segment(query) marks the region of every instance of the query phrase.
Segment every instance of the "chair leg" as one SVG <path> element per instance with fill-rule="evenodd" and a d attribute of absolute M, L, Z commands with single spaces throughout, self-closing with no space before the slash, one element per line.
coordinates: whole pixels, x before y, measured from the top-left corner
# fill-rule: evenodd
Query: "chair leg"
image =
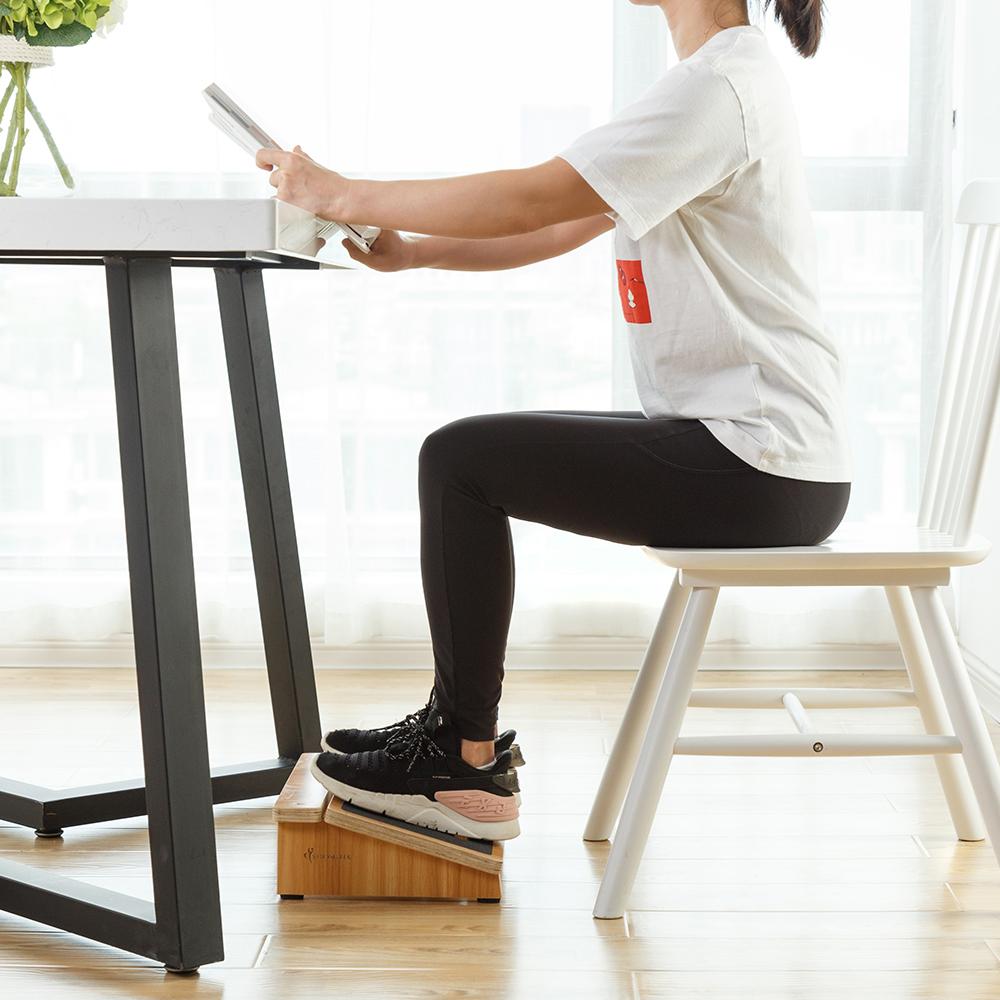
<path fill-rule="evenodd" d="M 1000 864 L 1000 766 L 986 727 L 981 708 L 975 694 L 956 639 L 947 616 L 937 587 L 913 586 L 910 589 L 926 640 L 932 663 L 939 679 L 943 696 L 955 733 L 960 741 L 968 772 L 995 856 Z"/>
<path fill-rule="evenodd" d="M 621 819 L 595 905 L 594 917 L 614 919 L 622 916 L 639 867 L 672 758 L 674 746 L 681 728 L 718 595 L 718 587 L 694 587 L 674 645 L 625 803 Z"/>
<path fill-rule="evenodd" d="M 608 839 L 618 818 L 634 769 L 656 695 L 690 595 L 690 589 L 679 585 L 679 573 L 675 573 L 668 595 L 647 648 L 624 716 L 620 724 L 583 836 L 584 841 L 604 841 Z"/>
<path fill-rule="evenodd" d="M 926 640 L 921 632 L 911 594 L 904 586 L 885 586 L 884 590 L 893 616 L 903 657 L 918 704 L 926 732 L 933 735 L 953 735 L 939 684 L 930 661 Z M 982 841 L 985 836 L 985 831 L 964 763 L 958 755 L 939 755 L 934 758 L 940 780 L 958 839 L 964 841 Z"/>

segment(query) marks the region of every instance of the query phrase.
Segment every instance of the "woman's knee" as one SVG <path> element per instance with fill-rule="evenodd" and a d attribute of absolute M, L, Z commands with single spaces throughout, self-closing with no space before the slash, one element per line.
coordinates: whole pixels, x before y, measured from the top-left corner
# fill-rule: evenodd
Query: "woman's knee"
<path fill-rule="evenodd" d="M 480 452 L 490 433 L 492 415 L 474 415 L 457 419 L 436 429 L 425 438 L 419 452 L 419 473 L 422 481 L 438 481 L 454 479 L 468 472 L 472 457 Z"/>

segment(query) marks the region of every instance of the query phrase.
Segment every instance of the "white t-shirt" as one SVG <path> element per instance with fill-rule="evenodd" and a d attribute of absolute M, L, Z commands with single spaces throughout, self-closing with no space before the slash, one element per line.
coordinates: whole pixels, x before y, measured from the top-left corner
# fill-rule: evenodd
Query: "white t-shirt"
<path fill-rule="evenodd" d="M 757 469 L 780 476 L 813 481 L 848 482 L 852 475 L 837 344 L 824 324 L 819 304 L 815 240 L 790 90 L 761 30 L 753 25 L 723 29 L 605 124 L 585 133 L 560 154 L 608 204 L 615 222 L 618 280 L 639 397 L 646 416 L 699 418 L 720 442 Z"/>

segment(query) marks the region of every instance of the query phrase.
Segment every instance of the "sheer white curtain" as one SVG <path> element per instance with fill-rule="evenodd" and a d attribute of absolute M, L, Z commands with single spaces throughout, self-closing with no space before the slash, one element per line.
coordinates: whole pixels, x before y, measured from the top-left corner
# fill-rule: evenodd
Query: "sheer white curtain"
<path fill-rule="evenodd" d="M 273 3 L 208 0 L 193 24 L 158 4 L 132 4 L 126 24 L 110 41 L 60 53 L 56 69 L 39 71 L 34 92 L 80 181 L 78 195 L 268 195 L 266 181 L 208 125 L 198 91 L 211 78 L 233 87 L 274 133 L 343 171 L 377 177 L 439 175 L 539 162 L 608 114 L 664 68 L 670 44 L 654 13 L 625 4 L 514 0 L 500 7 L 445 0 L 423 5 L 401 0 L 288 9 L 277 26 Z M 362 272 L 267 274 L 267 289 L 311 630 L 317 646 L 348 662 L 377 647 L 379 662 L 429 658 L 418 563 L 416 456 L 423 436 L 449 419 L 470 413 L 533 408 L 613 408 L 633 405 L 620 328 L 615 330 L 610 237 L 605 237 L 566 258 L 496 276 L 432 272 L 385 276 Z M 801 108 L 820 231 L 826 308 L 844 349 L 858 471 L 849 517 L 875 520 L 913 509 L 921 440 L 942 330 L 947 97 L 948 7 L 925 0 L 840 1 L 831 9 L 829 34 L 815 63 L 788 63 Z M 86 268 L 0 268 L 0 381 L 0 644 L 127 643 L 130 624 L 106 310 L 101 272 Z M 205 640 L 254 646 L 260 634 L 211 272 L 176 271 L 175 286 L 201 626 Z M 514 527 L 518 573 L 511 660 L 536 660 L 548 649 L 604 648 L 646 637 L 668 581 L 662 570 L 627 548 L 518 522 Z M 874 592 L 829 590 L 792 603 L 764 590 L 725 593 L 709 640 L 718 648 L 744 644 L 825 648 L 892 635 Z M 57 193 L 38 151 L 26 168 L 25 193 Z"/>

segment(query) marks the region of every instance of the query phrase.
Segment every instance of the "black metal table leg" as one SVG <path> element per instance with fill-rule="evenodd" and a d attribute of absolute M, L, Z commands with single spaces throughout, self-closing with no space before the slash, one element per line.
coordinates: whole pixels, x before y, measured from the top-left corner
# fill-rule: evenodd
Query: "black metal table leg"
<path fill-rule="evenodd" d="M 267 262 L 219 267 L 218 284 L 234 410 L 279 753 L 279 757 L 211 769 L 212 801 L 220 803 L 278 794 L 301 753 L 319 748 L 320 727 L 314 678 L 261 273 Z M 136 779 L 59 790 L 0 777 L 0 818 L 36 829 L 39 836 L 57 836 L 67 827 L 146 814 L 145 781 Z M 177 266 L 178 261 L 146 256 L 105 258 L 110 275 L 109 289 L 131 307 L 137 292 L 129 284 L 129 275 L 143 264 Z M 132 467 L 126 460 L 123 473 Z"/>
<path fill-rule="evenodd" d="M 107 262 L 113 364 L 117 404 L 132 611 L 157 938 L 157 956 L 170 968 L 189 969 L 223 958 L 221 918 L 198 623 L 170 265 L 169 259 L 120 260 Z"/>
<path fill-rule="evenodd" d="M 170 257 L 130 256 L 105 257 L 110 312 L 145 779 L 58 790 L 0 778 L 0 818 L 55 836 L 64 827 L 148 814 L 154 903 L 0 860 L 0 909 L 161 961 L 172 971 L 188 971 L 223 958 L 219 894 L 211 804 L 274 794 L 280 790 L 301 752 L 319 746 L 319 718 L 260 268 L 266 264 L 220 266 L 217 277 L 279 754 L 279 758 L 209 769 L 172 294 Z"/>
<path fill-rule="evenodd" d="M 170 970 L 187 971 L 223 958 L 221 917 L 187 487 L 172 291 L 170 259 L 107 259 L 106 266 L 131 595 L 153 887 L 154 904 L 11 863 L 0 863 L 0 906 L 9 911 L 162 961 Z M 25 806 L 25 788 L 7 788 L 7 804 Z"/>
<path fill-rule="evenodd" d="M 280 415 L 261 267 L 257 266 L 217 266 L 216 279 L 257 589 L 278 751 L 282 757 L 297 758 L 302 752 L 319 750 L 321 730 Z"/>

